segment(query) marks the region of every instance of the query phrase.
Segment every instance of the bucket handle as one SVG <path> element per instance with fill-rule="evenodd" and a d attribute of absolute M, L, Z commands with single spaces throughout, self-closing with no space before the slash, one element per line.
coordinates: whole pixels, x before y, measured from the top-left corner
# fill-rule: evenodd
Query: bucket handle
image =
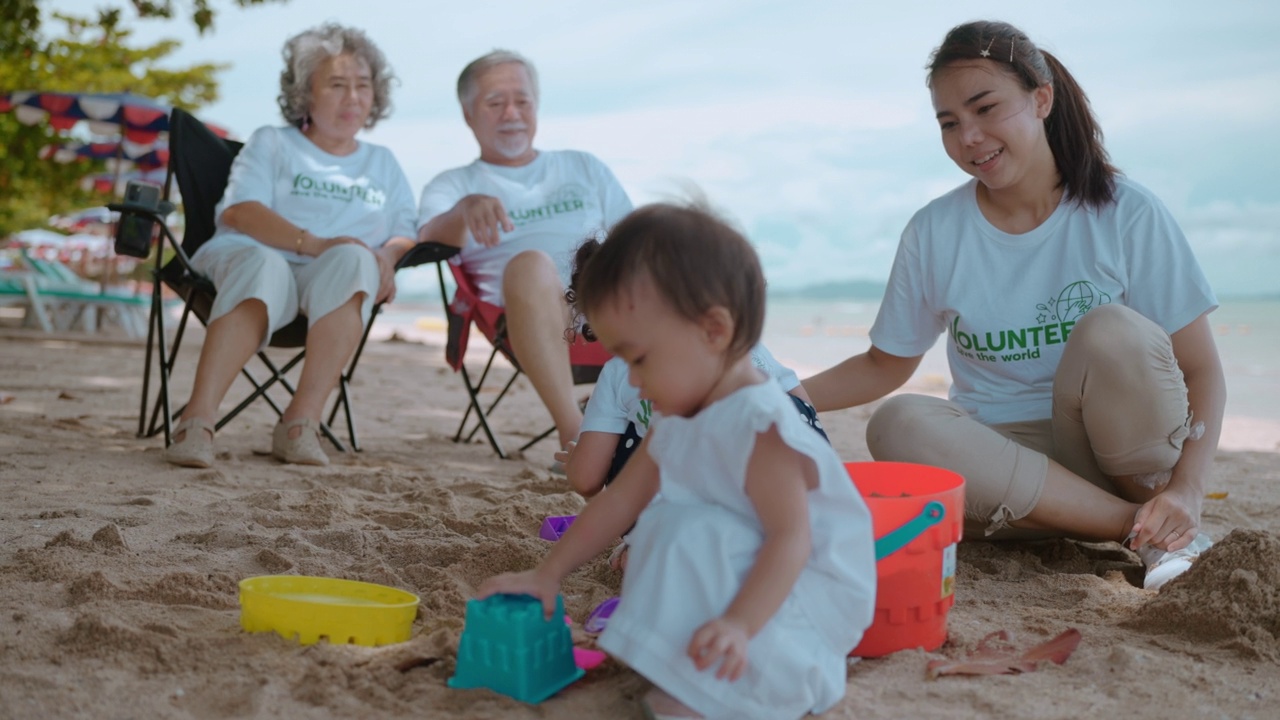
<path fill-rule="evenodd" d="M 875 548 L 876 562 L 881 560 L 907 545 L 929 528 L 941 522 L 945 515 L 945 508 L 941 502 L 931 501 L 925 505 L 919 514 L 896 529 L 891 531 L 884 536 L 875 540 Z"/>

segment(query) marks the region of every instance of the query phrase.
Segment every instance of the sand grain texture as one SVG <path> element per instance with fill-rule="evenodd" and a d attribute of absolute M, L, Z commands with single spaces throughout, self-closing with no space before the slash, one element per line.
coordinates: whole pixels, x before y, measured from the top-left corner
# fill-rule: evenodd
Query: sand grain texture
<path fill-rule="evenodd" d="M 448 440 L 466 402 L 460 383 L 443 365 L 440 347 L 402 342 L 371 343 L 352 389 L 364 452 L 337 457 L 329 468 L 287 467 L 259 454 L 270 445 L 271 412 L 259 405 L 218 433 L 219 463 L 211 470 L 177 470 L 162 462 L 160 439 L 135 439 L 143 348 L 136 344 L 76 341 L 6 331 L 0 336 L 1 394 L 14 398 L 0 406 L 0 718 L 504 718 L 641 718 L 636 701 L 647 683 L 612 660 L 540 707 L 530 707 L 490 692 L 449 690 L 466 600 L 483 577 L 533 565 L 549 546 L 536 536 L 543 517 L 577 513 L 582 502 L 548 471 L 552 447 L 544 442 L 522 460 L 498 461 L 484 444 L 459 445 Z M 1157 597 L 1134 586 L 1142 574 L 1136 556 L 1114 544 L 1064 541 L 962 545 L 948 644 L 938 653 L 907 651 L 853 666 L 845 700 L 824 718 L 1167 718 L 1172 707 L 1180 718 L 1273 718 L 1280 703 L 1280 455 L 1262 452 L 1221 452 L 1210 488 L 1229 496 L 1205 502 L 1205 527 L 1221 541 L 1193 570 Z M 383 648 L 297 644 L 270 634 L 247 634 L 238 627 L 237 582 L 244 577 L 277 573 L 331 576 L 394 585 L 423 597 L 411 641 Z M 962 656 L 990 631 L 1008 629 L 1022 646 L 1049 639 L 1070 626 L 1084 633 L 1080 647 L 1066 664 L 1019 676 L 924 678 L 928 659 Z M 564 583 L 567 611 L 580 622 L 595 604 L 617 593 L 620 580 L 601 556 Z M 515 397 L 495 422 L 510 446 L 548 423 L 528 383 L 518 383 Z M 869 460 L 862 436 L 869 410 L 861 408 L 823 416 L 828 430 L 846 460 Z M 190 385 L 190 365 L 173 379 L 182 394 Z"/>

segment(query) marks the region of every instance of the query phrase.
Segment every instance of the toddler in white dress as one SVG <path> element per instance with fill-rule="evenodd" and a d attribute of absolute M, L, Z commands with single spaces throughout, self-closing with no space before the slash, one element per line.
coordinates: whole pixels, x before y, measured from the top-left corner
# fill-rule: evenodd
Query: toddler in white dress
<path fill-rule="evenodd" d="M 833 449 L 805 423 L 784 391 L 755 367 L 749 353 L 759 340 L 764 318 L 764 280 L 755 252 L 741 235 L 702 209 L 655 204 L 637 210 L 616 225 L 604 243 L 589 242 L 579 253 L 580 276 L 575 302 L 604 346 L 629 365 L 629 380 L 652 405 L 657 419 L 608 492 L 595 496 L 537 569 L 489 578 L 478 594 L 523 593 L 540 598 L 549 617 L 563 577 L 607 547 L 633 523 L 630 557 L 620 601 L 599 644 L 655 684 L 644 703 L 655 718 L 795 718 L 829 709 L 845 695 L 846 658 L 871 622 L 875 596 L 874 544 L 869 513 Z"/>

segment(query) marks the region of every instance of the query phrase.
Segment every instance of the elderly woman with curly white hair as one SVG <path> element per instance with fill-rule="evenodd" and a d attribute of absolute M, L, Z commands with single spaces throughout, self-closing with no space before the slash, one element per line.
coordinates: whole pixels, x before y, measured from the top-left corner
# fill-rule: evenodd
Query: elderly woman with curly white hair
<path fill-rule="evenodd" d="M 272 454 L 283 462 L 316 465 L 329 463 L 317 437 L 324 405 L 361 336 L 374 302 L 394 297 L 394 264 L 414 244 L 416 208 L 408 181 L 389 149 L 357 140 L 356 135 L 390 114 L 389 86 L 394 77 L 381 51 L 359 30 L 328 23 L 299 34 L 286 41 L 279 104 L 287 126 L 260 128 L 252 134 L 234 161 L 225 193 L 217 208 L 217 232 L 191 259 L 195 268 L 210 277 L 217 291 L 190 398 L 165 457 L 172 465 L 208 468 L 214 461 L 213 426 L 218 407 L 238 372 L 273 333 L 301 314 L 307 318 L 306 358 L 296 392 L 273 433 Z"/>

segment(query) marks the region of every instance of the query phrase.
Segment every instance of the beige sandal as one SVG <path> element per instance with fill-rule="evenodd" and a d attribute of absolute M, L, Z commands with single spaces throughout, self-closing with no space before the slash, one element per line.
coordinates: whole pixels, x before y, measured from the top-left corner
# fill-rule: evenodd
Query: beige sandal
<path fill-rule="evenodd" d="M 319 439 L 319 424 L 315 421 L 307 418 L 303 418 L 286 423 L 282 422 L 277 424 L 273 431 L 272 454 L 278 459 L 286 463 L 319 466 L 329 465 L 329 459 L 321 447 Z M 290 431 L 296 427 L 302 428 L 297 438 L 289 438 Z"/>
<path fill-rule="evenodd" d="M 171 464 L 183 467 L 196 468 L 208 468 L 212 466 L 215 454 L 213 440 L 215 427 L 202 419 L 193 417 L 180 422 L 173 431 L 174 436 L 183 435 L 182 440 L 173 442 L 165 451 L 165 460 Z"/>

